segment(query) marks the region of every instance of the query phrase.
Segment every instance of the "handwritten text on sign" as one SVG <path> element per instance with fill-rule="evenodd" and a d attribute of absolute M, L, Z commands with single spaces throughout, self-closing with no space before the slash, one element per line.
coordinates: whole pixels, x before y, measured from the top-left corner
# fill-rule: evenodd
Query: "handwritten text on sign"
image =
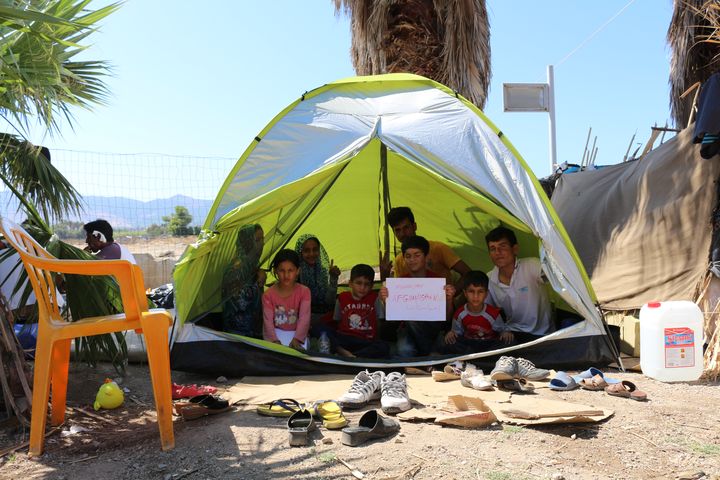
<path fill-rule="evenodd" d="M 394 320 L 444 321 L 446 317 L 446 299 L 444 287 L 447 281 L 443 278 L 388 278 L 386 285 L 388 292 L 388 297 L 386 303 L 386 320 Z"/>

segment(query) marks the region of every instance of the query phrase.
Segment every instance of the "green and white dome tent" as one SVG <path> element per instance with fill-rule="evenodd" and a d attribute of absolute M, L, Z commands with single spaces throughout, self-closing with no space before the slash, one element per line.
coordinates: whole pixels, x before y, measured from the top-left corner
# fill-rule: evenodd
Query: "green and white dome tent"
<path fill-rule="evenodd" d="M 233 259 L 238 230 L 247 224 L 259 224 L 264 228 L 266 241 L 261 261 L 265 266 L 279 249 L 293 247 L 297 238 L 304 233 L 314 233 L 342 271 L 358 263 L 377 265 L 380 251 L 390 251 L 391 258 L 399 248 L 385 221 L 385 213 L 393 206 L 411 206 L 421 235 L 448 244 L 471 268 L 489 271 L 492 267 L 483 235 L 502 224 L 516 231 L 521 248 L 520 256 L 538 256 L 552 289 L 551 296 L 555 304 L 574 311 L 585 320 L 531 343 L 512 348 L 463 356 L 492 362 L 501 353 L 527 357 L 540 365 L 561 368 L 606 364 L 618 358 L 586 273 L 566 233 L 538 181 L 511 143 L 478 108 L 449 88 L 423 77 L 407 73 L 340 79 L 309 92 L 283 110 L 254 138 L 226 179 L 210 211 L 200 241 L 189 247 L 175 268 L 176 308 L 181 330 L 172 348 L 173 369 L 232 375 L 310 373 L 448 362 L 448 357 L 374 361 L 303 354 L 273 343 L 212 330 L 210 318 L 222 310 L 221 285 L 223 270 Z"/>

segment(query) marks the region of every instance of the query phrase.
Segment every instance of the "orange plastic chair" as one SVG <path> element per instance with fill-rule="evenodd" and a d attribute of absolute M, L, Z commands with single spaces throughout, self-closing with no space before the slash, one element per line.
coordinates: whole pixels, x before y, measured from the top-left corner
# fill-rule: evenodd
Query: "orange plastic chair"
<path fill-rule="evenodd" d="M 51 407 L 51 425 L 59 425 L 64 421 L 65 413 L 70 347 L 72 338 L 124 331 L 134 329 L 145 334 L 148 360 L 157 414 L 162 450 L 169 450 L 174 447 L 168 329 L 172 322 L 172 316 L 164 309 L 148 310 L 142 273 L 139 267 L 125 260 L 61 260 L 54 257 L 41 246 L 21 227 L 0 217 L 0 231 L 11 246 L 19 253 L 32 285 L 37 301 L 39 313 L 38 337 L 36 346 L 29 451 L 30 456 L 38 456 L 42 454 L 46 424 L 49 394 L 52 390 Z M 119 284 L 124 313 L 113 315 L 80 319 L 71 323 L 62 320 L 57 303 L 57 293 L 54 282 L 55 273 L 86 275 L 112 275 Z"/>

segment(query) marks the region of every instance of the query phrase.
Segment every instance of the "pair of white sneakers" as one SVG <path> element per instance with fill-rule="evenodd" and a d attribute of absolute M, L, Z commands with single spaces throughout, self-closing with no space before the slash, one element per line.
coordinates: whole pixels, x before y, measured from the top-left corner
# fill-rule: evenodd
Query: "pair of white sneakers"
<path fill-rule="evenodd" d="M 337 399 L 341 406 L 348 409 L 363 408 L 369 401 L 380 399 L 382 411 L 388 414 L 394 414 L 403 412 L 412 408 L 407 391 L 406 376 L 397 372 L 392 372 L 386 375 L 383 371 L 370 372 L 366 370 L 357 374 L 348 392 Z"/>

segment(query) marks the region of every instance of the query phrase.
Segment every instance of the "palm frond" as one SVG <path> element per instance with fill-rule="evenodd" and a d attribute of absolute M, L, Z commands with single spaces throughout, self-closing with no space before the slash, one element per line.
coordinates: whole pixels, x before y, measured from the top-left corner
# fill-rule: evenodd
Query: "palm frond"
<path fill-rule="evenodd" d="M 720 8 L 716 0 L 675 0 L 673 14 L 666 38 L 671 48 L 670 82 L 670 104 L 673 121 L 678 128 L 686 128 L 692 101 L 692 94 L 684 99 L 679 98 L 690 86 L 697 82 L 703 82 L 720 68 L 720 50 L 717 43 L 720 24 Z"/>

